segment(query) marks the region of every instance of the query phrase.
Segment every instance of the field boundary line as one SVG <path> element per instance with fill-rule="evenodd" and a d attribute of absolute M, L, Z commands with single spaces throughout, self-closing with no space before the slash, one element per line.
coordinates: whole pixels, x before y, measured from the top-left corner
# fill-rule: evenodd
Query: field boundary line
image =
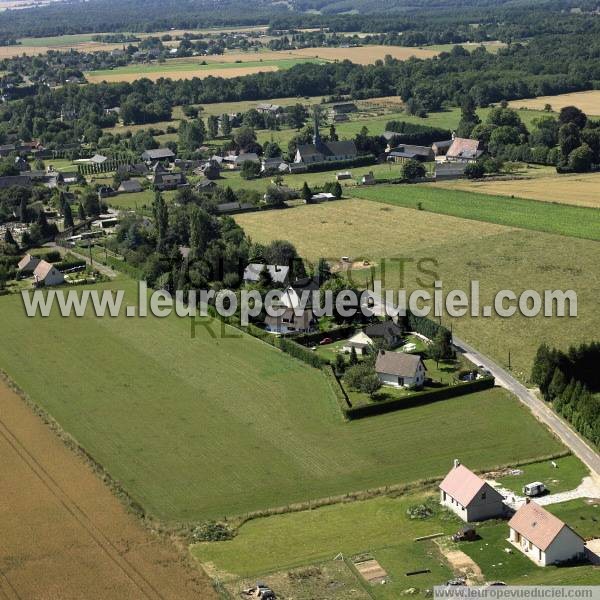
<path fill-rule="evenodd" d="M 20 441 L 1 418 L 0 420 L 0 433 L 27 467 L 42 483 L 59 502 L 63 507 L 80 525 L 96 543 L 99 547 L 139 590 L 147 598 L 164 598 L 156 588 L 120 553 L 118 549 L 99 527 L 92 522 L 85 512 L 79 506 L 63 489 L 60 485 L 36 458 Z"/>

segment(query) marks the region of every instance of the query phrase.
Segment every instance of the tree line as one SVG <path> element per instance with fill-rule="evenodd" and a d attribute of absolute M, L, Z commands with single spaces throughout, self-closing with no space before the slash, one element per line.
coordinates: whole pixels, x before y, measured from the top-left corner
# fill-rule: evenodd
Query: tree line
<path fill-rule="evenodd" d="M 540 391 L 545 400 L 552 403 L 556 411 L 572 424 L 579 432 L 596 445 L 600 445 L 600 374 L 598 367 L 600 363 L 600 341 L 570 347 L 566 352 L 550 347 L 544 343 L 538 349 L 532 368 L 531 381 L 539 386 Z"/>

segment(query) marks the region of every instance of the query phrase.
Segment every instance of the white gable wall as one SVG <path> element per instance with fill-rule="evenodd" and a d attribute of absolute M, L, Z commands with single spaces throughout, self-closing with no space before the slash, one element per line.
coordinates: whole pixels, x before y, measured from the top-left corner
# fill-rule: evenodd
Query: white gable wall
<path fill-rule="evenodd" d="M 503 497 L 496 490 L 486 483 L 479 492 L 476 497 L 472 499 L 468 506 L 464 507 L 448 494 L 440 489 L 440 503 L 445 507 L 451 510 L 466 522 L 475 522 L 489 519 L 502 517 L 504 513 Z"/>

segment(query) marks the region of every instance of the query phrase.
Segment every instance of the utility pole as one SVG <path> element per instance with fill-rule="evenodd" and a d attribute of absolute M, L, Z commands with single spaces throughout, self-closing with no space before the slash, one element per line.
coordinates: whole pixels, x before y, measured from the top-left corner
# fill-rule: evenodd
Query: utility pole
<path fill-rule="evenodd" d="M 508 353 L 508 369 L 511 370 L 511 353 L 509 348 Z"/>

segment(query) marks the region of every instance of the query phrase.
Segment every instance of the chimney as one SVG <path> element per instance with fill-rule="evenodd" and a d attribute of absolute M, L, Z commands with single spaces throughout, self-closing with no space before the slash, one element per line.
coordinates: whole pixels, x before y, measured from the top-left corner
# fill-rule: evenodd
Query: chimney
<path fill-rule="evenodd" d="M 526 497 L 525 500 L 525 504 L 529 504 L 531 500 L 530 497 Z"/>
<path fill-rule="evenodd" d="M 460 465 L 460 461 L 458 459 L 454 459 L 453 464 L 454 464 L 454 468 L 456 468 Z"/>

